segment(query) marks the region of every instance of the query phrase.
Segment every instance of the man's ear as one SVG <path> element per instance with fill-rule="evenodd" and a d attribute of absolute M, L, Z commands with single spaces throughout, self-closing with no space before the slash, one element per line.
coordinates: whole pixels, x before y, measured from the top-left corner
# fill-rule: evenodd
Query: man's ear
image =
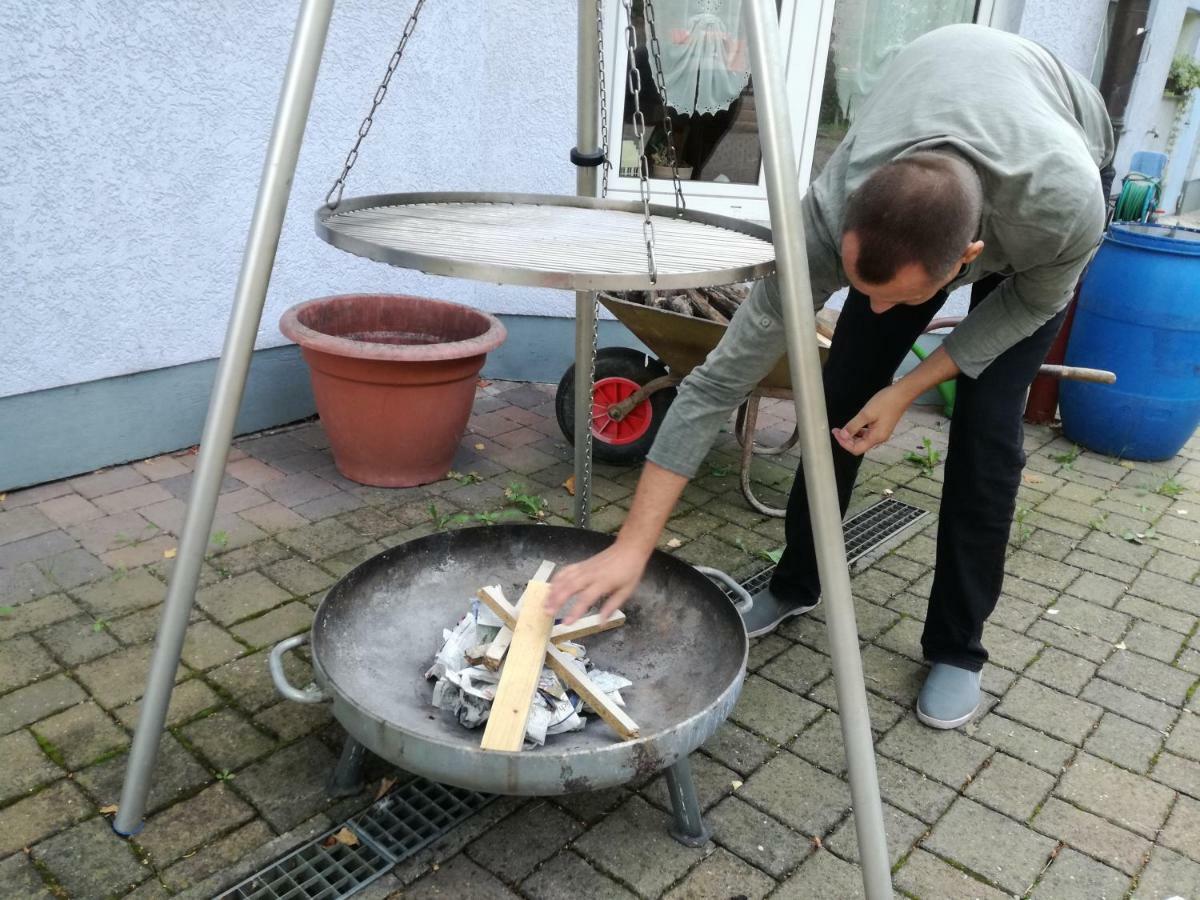
<path fill-rule="evenodd" d="M 983 241 L 977 240 L 968 245 L 961 259 L 962 265 L 968 265 L 977 259 L 983 251 L 985 245 Z"/>

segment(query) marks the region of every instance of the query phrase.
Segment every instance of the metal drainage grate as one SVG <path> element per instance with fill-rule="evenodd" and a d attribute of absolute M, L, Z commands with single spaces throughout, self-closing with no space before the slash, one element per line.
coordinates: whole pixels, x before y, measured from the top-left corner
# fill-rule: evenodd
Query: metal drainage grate
<path fill-rule="evenodd" d="M 257 874 L 219 895 L 219 900 L 256 900 L 269 898 L 273 900 L 333 900 L 351 895 L 384 874 L 394 865 L 394 861 L 381 853 L 371 844 L 360 839 L 356 846 L 348 846 L 330 838 L 341 829 L 337 827 L 315 839 Z M 333 846 L 325 847 L 327 841 Z"/>
<path fill-rule="evenodd" d="M 335 827 L 218 896 L 217 900 L 337 900 L 352 895 L 389 871 L 393 866 L 443 836 L 495 798 L 491 796 L 415 778 L 381 798 L 344 825 Z M 353 847 L 331 838 L 347 827 L 359 841 Z"/>
<path fill-rule="evenodd" d="M 452 829 L 492 800 L 492 796 L 428 781 L 424 779 L 416 779 L 392 792 L 350 822 L 353 829 L 397 861 L 410 856 Z"/>
<path fill-rule="evenodd" d="M 885 498 L 857 514 L 844 523 L 847 564 L 852 563 L 901 532 L 929 513 L 925 510 L 892 498 Z M 777 566 L 772 564 L 745 581 L 742 586 L 751 593 L 767 586 Z M 726 593 L 732 598 L 732 592 L 727 589 Z"/>

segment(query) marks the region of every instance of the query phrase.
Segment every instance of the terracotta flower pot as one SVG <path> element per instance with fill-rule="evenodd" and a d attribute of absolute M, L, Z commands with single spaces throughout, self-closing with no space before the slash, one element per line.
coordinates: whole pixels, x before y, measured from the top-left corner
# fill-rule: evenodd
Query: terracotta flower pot
<path fill-rule="evenodd" d="M 506 340 L 506 330 L 496 317 L 456 303 L 410 296 L 354 294 L 315 299 L 293 306 L 281 317 L 280 331 L 299 345 L 309 367 L 318 413 L 328 435 L 337 468 L 347 478 L 367 485 L 399 487 L 423 484 L 442 479 L 449 470 L 471 412 L 478 374 L 488 353 Z"/>

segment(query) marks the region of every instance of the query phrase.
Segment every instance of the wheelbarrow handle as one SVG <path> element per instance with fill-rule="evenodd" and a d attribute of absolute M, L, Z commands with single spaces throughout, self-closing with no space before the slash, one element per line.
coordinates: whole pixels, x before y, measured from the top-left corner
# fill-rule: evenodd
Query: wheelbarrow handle
<path fill-rule="evenodd" d="M 298 703 L 313 704 L 323 702 L 330 699 L 324 691 L 314 683 L 303 689 L 297 688 L 290 683 L 285 673 L 283 665 L 283 656 L 290 651 L 308 642 L 309 634 L 301 634 L 283 640 L 271 650 L 268 661 L 270 673 L 276 689 L 284 698 Z"/>
<path fill-rule="evenodd" d="M 714 568 L 703 566 L 695 566 L 696 571 L 725 584 L 737 595 L 741 598 L 734 603 L 740 614 L 744 615 L 750 611 L 753 606 L 753 598 L 739 583 L 726 573 Z"/>
<path fill-rule="evenodd" d="M 1116 374 L 1111 371 L 1082 367 L 1045 364 L 1040 367 L 1039 374 L 1066 380 L 1072 380 L 1096 383 L 1113 384 L 1117 379 Z"/>

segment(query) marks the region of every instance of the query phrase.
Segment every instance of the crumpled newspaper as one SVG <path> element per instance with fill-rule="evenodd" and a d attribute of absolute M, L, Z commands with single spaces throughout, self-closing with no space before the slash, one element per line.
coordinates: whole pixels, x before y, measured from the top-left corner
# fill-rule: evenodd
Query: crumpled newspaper
<path fill-rule="evenodd" d="M 491 644 L 503 623 L 491 610 L 476 599 L 471 599 L 468 611 L 453 629 L 443 629 L 443 641 L 425 675 L 426 680 L 435 680 L 431 702 L 445 716 L 469 729 L 479 728 L 487 719 L 501 673 L 472 663 L 468 656 L 481 645 Z M 584 701 L 566 686 L 550 668 L 545 667 L 542 671 L 526 727 L 526 747 L 544 745 L 548 736 L 582 730 L 587 724 Z M 556 645 L 571 658 L 571 665 L 623 708 L 625 703 L 620 691 L 633 686 L 632 682 L 621 675 L 593 668 L 584 646 L 578 642 L 564 641 Z"/>

